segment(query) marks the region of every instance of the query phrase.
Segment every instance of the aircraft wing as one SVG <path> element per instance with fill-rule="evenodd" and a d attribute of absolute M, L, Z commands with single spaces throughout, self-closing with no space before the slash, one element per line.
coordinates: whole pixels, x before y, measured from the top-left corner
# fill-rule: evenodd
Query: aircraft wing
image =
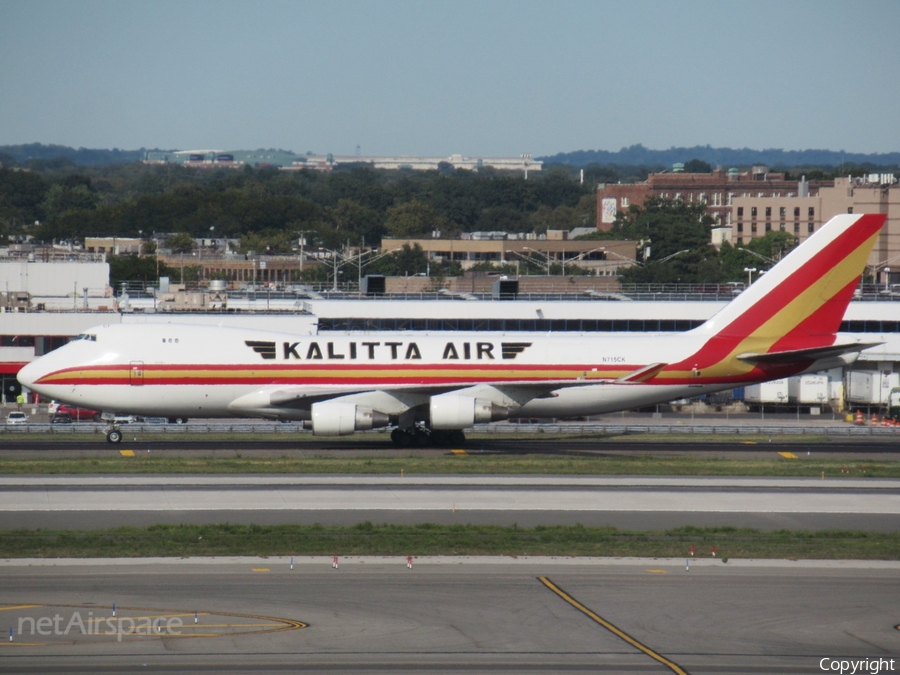
<path fill-rule="evenodd" d="M 353 388 L 316 388 L 305 386 L 275 386 L 263 388 L 232 401 L 228 408 L 237 413 L 263 413 L 267 410 L 309 410 L 313 404 L 338 399 L 363 400 L 386 396 L 397 401 L 400 408 L 406 408 L 426 403 L 429 397 L 456 391 L 477 392 L 479 396 L 495 399 L 495 403 L 519 407 L 531 399 L 551 397 L 553 391 L 562 388 L 580 386 L 590 383 L 613 382 L 609 379 L 591 378 L 588 372 L 584 378 L 557 380 L 518 381 L 509 383 L 485 382 L 459 382 L 452 384 L 416 385 L 404 384 L 375 386 L 369 389 Z M 634 372 L 639 374 L 647 369 Z"/>
<path fill-rule="evenodd" d="M 283 387 L 269 391 L 269 398 L 271 405 L 301 408 L 316 402 L 352 395 L 358 395 L 380 391 L 395 394 L 431 396 L 481 386 L 489 386 L 500 391 L 513 390 L 526 393 L 526 398 L 535 398 L 543 396 L 556 389 L 583 385 L 590 382 L 600 382 L 600 379 L 590 380 L 580 378 L 576 380 L 557 380 L 519 381 L 507 384 L 478 382 L 435 385 L 386 385 L 365 389 L 355 389 L 311 390 L 307 387 Z"/>

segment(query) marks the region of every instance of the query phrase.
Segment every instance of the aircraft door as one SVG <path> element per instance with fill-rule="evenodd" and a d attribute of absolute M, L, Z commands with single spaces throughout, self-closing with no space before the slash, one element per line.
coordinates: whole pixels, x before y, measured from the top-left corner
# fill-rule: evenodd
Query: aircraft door
<path fill-rule="evenodd" d="M 135 386 L 142 386 L 143 382 L 144 370 L 142 361 L 132 361 L 130 364 L 130 385 Z"/>

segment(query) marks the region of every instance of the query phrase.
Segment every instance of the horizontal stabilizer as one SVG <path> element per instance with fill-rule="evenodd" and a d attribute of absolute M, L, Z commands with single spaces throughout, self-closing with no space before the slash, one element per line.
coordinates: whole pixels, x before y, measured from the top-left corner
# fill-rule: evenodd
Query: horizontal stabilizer
<path fill-rule="evenodd" d="M 664 363 L 653 363 L 625 375 L 614 381 L 617 383 L 637 383 L 644 382 L 650 379 L 660 372 L 668 364 Z"/>
<path fill-rule="evenodd" d="M 857 353 L 869 348 L 877 346 L 884 343 L 877 342 L 873 343 L 847 343 L 828 346 L 786 351 L 762 353 L 749 353 L 739 354 L 737 358 L 747 363 L 779 364 L 794 363 L 800 361 L 814 361 L 827 358 L 832 358 L 851 353 Z"/>

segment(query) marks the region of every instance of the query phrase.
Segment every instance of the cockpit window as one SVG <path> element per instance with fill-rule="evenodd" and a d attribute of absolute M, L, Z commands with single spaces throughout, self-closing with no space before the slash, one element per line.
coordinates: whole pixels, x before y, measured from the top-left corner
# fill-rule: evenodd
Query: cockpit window
<path fill-rule="evenodd" d="M 96 334 L 79 334 L 73 338 L 73 341 L 80 340 L 86 340 L 96 342 Z"/>

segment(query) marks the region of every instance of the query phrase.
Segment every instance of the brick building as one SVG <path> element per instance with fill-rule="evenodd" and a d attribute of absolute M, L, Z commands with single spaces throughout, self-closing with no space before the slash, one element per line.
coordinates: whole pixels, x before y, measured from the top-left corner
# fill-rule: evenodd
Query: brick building
<path fill-rule="evenodd" d="M 900 188 L 893 174 L 872 174 L 859 177 L 837 177 L 831 186 L 824 186 L 806 193 L 779 196 L 771 195 L 734 197 L 733 202 L 733 222 L 729 232 L 722 238 L 736 244 L 746 243 L 771 231 L 785 231 L 794 235 L 802 242 L 834 216 L 843 213 L 883 213 L 888 217 L 868 262 L 870 276 L 879 282 L 900 278 Z M 891 266 L 897 266 L 892 274 Z"/>
<path fill-rule="evenodd" d="M 646 182 L 634 184 L 607 184 L 598 186 L 598 229 L 609 231 L 618 211 L 626 211 L 631 204 L 641 205 L 648 196 L 683 200 L 689 203 L 704 202 L 717 224 L 711 241 L 717 246 L 726 241 L 734 244 L 744 244 L 771 231 L 790 232 L 802 242 L 834 216 L 843 213 L 887 213 L 887 221 L 868 261 L 870 277 L 879 282 L 900 278 L 900 186 L 893 174 L 873 174 L 857 177 L 840 177 L 832 181 L 787 181 L 782 173 L 771 173 L 764 167 L 755 167 L 747 173 L 716 171 L 709 174 L 664 173 L 651 175 Z"/>
<path fill-rule="evenodd" d="M 831 181 L 803 183 L 786 180 L 784 173 L 771 173 L 765 166 L 758 166 L 740 174 L 736 169 L 719 170 L 708 173 L 687 173 L 676 171 L 649 175 L 646 182 L 631 184 L 600 184 L 597 194 L 597 223 L 599 229 L 607 231 L 611 228 L 618 211 L 626 212 L 630 205 L 643 205 L 646 198 L 652 196 L 671 199 L 680 199 L 688 203 L 706 202 L 709 214 L 716 220 L 717 226 L 731 227 L 733 215 L 733 204 L 736 197 L 796 196 L 802 189 L 816 191 L 820 186 L 831 185 Z"/>

